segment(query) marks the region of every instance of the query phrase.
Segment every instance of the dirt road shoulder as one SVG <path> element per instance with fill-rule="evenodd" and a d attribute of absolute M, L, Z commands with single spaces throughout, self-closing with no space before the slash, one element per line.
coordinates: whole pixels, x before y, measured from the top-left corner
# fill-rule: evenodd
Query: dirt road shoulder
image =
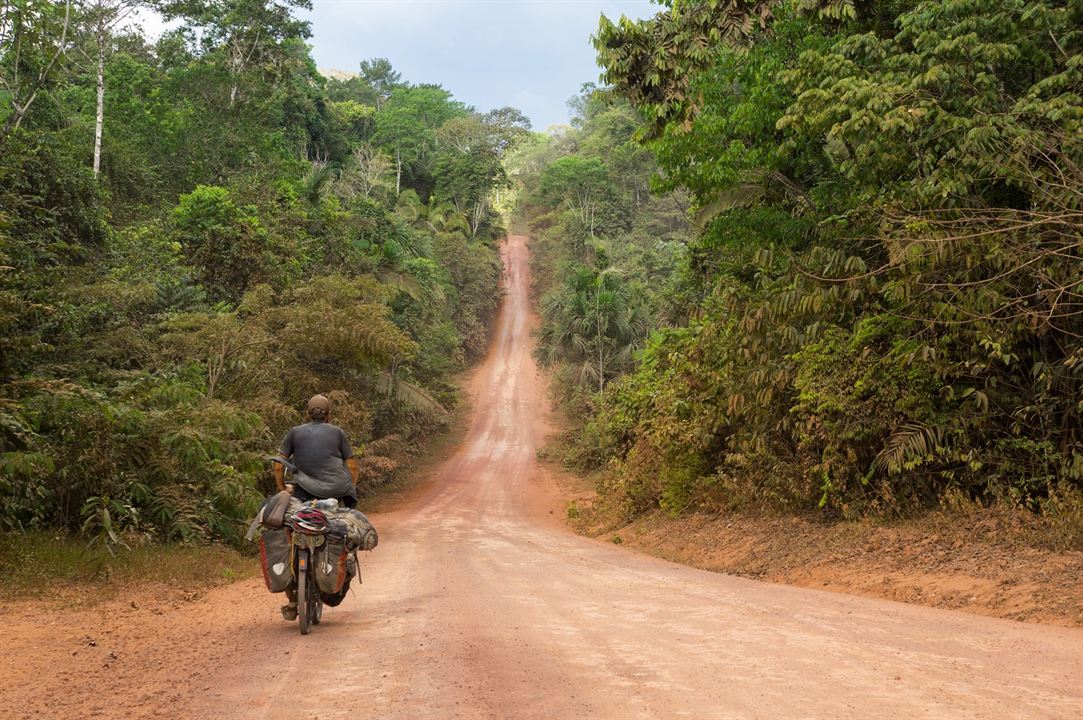
<path fill-rule="evenodd" d="M 568 525 L 578 533 L 681 564 L 747 578 L 962 611 L 985 616 L 1070 627 L 1083 627 L 1083 552 L 1040 549 L 1015 539 L 1002 518 L 975 516 L 954 521 L 939 515 L 896 524 L 878 524 L 869 522 L 819 523 L 796 517 L 764 518 L 737 514 L 717 515 L 693 514 L 674 518 L 658 511 L 626 523 L 593 507 L 592 493 L 574 480 L 566 479 L 556 485 L 565 491 Z M 548 475 L 560 473 L 551 467 Z"/>

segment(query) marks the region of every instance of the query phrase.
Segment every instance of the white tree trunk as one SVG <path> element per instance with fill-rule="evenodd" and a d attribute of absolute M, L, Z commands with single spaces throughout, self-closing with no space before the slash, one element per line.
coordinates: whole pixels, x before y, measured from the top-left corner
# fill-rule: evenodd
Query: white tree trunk
<path fill-rule="evenodd" d="M 104 119 L 104 101 L 105 83 L 104 79 L 105 49 L 106 38 L 100 31 L 97 37 L 98 49 L 97 78 L 97 98 L 93 166 L 94 177 L 98 178 L 100 174 L 101 160 L 101 153 Z"/>
<path fill-rule="evenodd" d="M 397 147 L 396 152 L 396 162 L 397 166 L 396 181 L 396 197 L 401 193 L 402 160 L 401 157 L 401 152 Z"/>
<path fill-rule="evenodd" d="M 240 41 L 235 37 L 231 39 L 231 55 L 229 65 L 231 80 L 229 107 L 231 109 L 235 106 L 241 72 L 243 71 L 246 61 L 244 48 L 240 45 Z M 259 36 L 257 33 L 257 41 Z"/>

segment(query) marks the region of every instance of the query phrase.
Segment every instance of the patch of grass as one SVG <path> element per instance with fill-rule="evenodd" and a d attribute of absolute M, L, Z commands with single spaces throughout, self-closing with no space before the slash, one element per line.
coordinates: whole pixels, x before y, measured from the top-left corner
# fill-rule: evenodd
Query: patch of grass
<path fill-rule="evenodd" d="M 244 554 L 224 546 L 147 545 L 115 549 L 115 556 L 100 546 L 89 547 L 83 539 L 44 533 L 10 533 L 0 535 L 0 574 L 5 578 L 0 587 L 0 599 L 46 597 L 51 593 L 66 589 L 85 588 L 99 595 L 110 595 L 110 591 L 130 586 L 156 583 L 185 588 L 206 588 L 254 576 L 260 571 L 254 554 Z"/>

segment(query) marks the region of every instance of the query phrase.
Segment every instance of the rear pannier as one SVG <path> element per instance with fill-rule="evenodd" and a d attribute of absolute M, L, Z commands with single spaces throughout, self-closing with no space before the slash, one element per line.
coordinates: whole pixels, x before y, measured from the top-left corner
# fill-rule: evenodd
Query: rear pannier
<path fill-rule="evenodd" d="M 274 529 L 266 529 L 261 533 L 259 542 L 261 566 L 266 585 L 272 593 L 284 592 L 291 584 L 293 580 L 293 569 L 291 559 L 291 548 L 292 542 L 291 531 L 287 526 Z"/>
<path fill-rule="evenodd" d="M 322 593 L 334 594 L 340 591 L 346 578 L 347 572 L 348 551 L 345 538 L 337 538 L 330 535 L 325 537 L 325 542 L 317 557 L 318 561 L 315 565 L 317 585 Z"/>

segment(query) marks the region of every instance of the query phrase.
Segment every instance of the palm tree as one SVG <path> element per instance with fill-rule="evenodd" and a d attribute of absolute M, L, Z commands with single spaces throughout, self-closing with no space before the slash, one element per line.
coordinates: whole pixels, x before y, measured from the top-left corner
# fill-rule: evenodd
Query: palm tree
<path fill-rule="evenodd" d="M 573 363 L 579 365 L 579 383 L 582 388 L 595 383 L 600 393 L 607 382 L 629 366 L 633 349 L 642 337 L 644 324 L 619 271 L 611 266 L 598 269 L 580 265 L 573 270 L 562 289 L 547 296 L 542 301 L 543 325 L 539 332 L 538 359 L 544 366 L 560 362 Z M 605 256 L 599 256 L 600 264 L 605 264 Z"/>
<path fill-rule="evenodd" d="M 396 214 L 413 227 L 434 233 L 441 232 L 453 233 L 458 232 L 467 237 L 471 235 L 469 224 L 466 219 L 452 204 L 438 201 L 434 198 L 430 198 L 427 204 L 423 203 L 415 191 L 407 190 L 401 193 L 396 208 Z"/>

